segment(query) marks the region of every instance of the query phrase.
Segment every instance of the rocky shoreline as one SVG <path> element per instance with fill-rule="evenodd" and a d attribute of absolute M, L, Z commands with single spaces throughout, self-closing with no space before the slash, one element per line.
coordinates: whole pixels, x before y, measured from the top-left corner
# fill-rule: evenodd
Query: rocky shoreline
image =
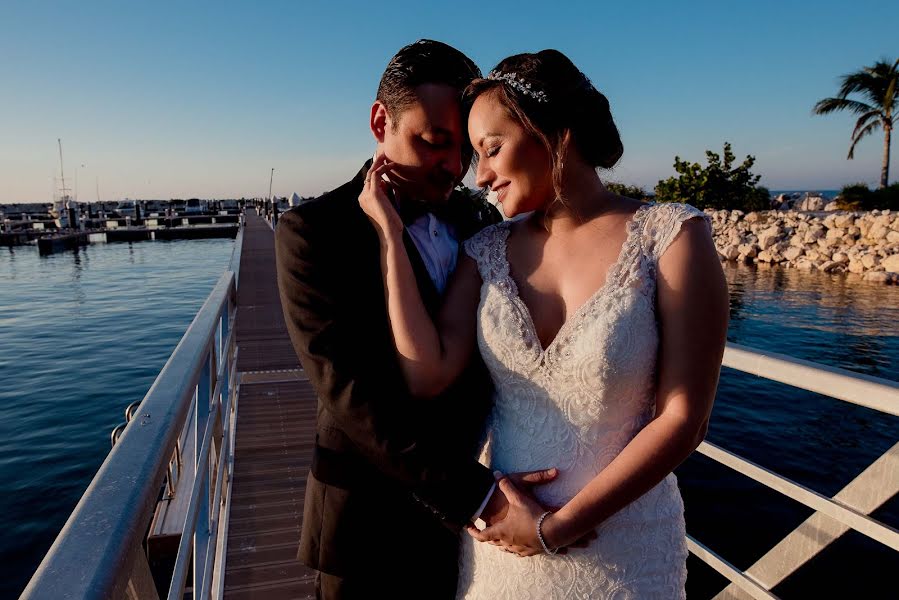
<path fill-rule="evenodd" d="M 807 212 L 799 210 L 774 210 L 745 213 L 739 210 L 707 210 L 712 222 L 715 245 L 722 260 L 749 263 L 764 263 L 805 270 L 818 270 L 829 273 L 854 273 L 860 275 L 867 281 L 899 285 L 899 211 L 875 210 L 868 212 Z"/>

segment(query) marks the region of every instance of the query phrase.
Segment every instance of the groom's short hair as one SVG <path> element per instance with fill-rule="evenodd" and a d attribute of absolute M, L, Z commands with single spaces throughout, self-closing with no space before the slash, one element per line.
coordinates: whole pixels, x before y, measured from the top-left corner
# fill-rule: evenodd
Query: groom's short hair
<path fill-rule="evenodd" d="M 429 83 L 446 84 L 458 90 L 460 94 L 475 79 L 481 77 L 481 72 L 471 59 L 458 50 L 442 42 L 425 39 L 421 39 L 400 49 L 388 64 L 380 81 L 377 93 L 377 100 L 384 104 L 396 124 L 398 117 L 406 107 L 416 101 L 415 88 L 420 85 Z"/>

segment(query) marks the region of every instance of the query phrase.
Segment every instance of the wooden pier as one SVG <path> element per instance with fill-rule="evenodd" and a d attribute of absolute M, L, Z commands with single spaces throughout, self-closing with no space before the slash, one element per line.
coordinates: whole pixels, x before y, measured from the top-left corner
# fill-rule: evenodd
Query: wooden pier
<path fill-rule="evenodd" d="M 277 290 L 273 231 L 265 220 L 248 211 L 242 243 L 237 300 L 236 338 L 238 349 L 237 371 L 240 383 L 237 404 L 236 439 L 230 515 L 227 532 L 224 597 L 233 600 L 251 599 L 314 598 L 313 572 L 301 565 L 296 559 L 307 475 L 311 460 L 316 418 L 316 397 L 298 362 L 287 334 Z"/>

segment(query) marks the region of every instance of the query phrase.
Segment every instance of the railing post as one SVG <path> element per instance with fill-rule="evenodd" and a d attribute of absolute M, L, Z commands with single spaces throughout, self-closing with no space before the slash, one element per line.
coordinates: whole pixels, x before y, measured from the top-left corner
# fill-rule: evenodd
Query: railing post
<path fill-rule="evenodd" d="M 195 477 L 200 478 L 209 473 L 209 460 L 208 455 L 204 464 L 200 464 L 201 448 L 209 422 L 210 406 L 211 402 L 213 363 L 215 354 L 210 347 L 206 347 L 207 354 L 197 387 L 195 414 L 195 455 L 198 461 L 195 466 Z M 193 562 L 194 573 L 193 582 L 193 591 L 203 590 L 203 577 L 207 557 L 210 532 L 210 478 L 205 476 L 205 481 L 201 487 L 196 524 L 194 535 Z"/>

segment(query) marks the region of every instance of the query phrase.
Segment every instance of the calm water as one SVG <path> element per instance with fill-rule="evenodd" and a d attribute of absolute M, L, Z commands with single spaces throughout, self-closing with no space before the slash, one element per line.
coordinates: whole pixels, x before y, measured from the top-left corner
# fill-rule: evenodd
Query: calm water
<path fill-rule="evenodd" d="M 124 420 L 124 407 L 143 397 L 228 263 L 234 240 L 200 240 L 188 241 L 90 245 L 78 252 L 39 257 L 36 247 L 0 248 L 0 470 L 5 492 L 0 499 L 0 598 L 15 598 L 21 592 L 110 449 L 110 431 Z"/>
<path fill-rule="evenodd" d="M 109 450 L 109 431 L 123 420 L 123 407 L 145 393 L 227 263 L 233 241 L 211 240 L 89 246 L 80 252 L 40 258 L 34 248 L 0 249 L 0 471 L 8 491 L 0 500 L 0 597 L 15 597 L 22 590 Z M 869 284 L 844 276 L 744 267 L 728 269 L 731 291 L 731 341 L 899 381 L 899 288 Z M 899 420 L 824 397 L 724 370 L 708 440 L 826 494 L 834 494 L 899 439 Z M 689 533 L 744 569 L 812 512 L 697 455 L 677 470 L 687 507 Z M 881 546 L 850 532 L 774 591 L 786 598 L 828 597 L 877 598 L 893 585 L 899 559 Z M 724 584 L 723 579 L 691 557 L 688 587 L 690 599 L 708 598 Z M 894 499 L 873 516 L 899 528 L 899 501 Z"/>
<path fill-rule="evenodd" d="M 832 275 L 762 267 L 732 266 L 726 269 L 732 298 L 729 341 L 889 379 L 899 382 L 899 288 L 865 283 L 854 275 Z M 834 495 L 899 439 L 899 419 L 822 396 L 727 369 L 723 371 L 707 440 L 826 495 Z M 744 570 L 814 512 L 698 454 L 690 458 L 677 472 L 685 501 L 688 533 Z M 850 531 L 772 591 L 784 598 L 896 598 L 895 574 L 899 566 L 899 555 L 876 542 Z M 693 556 L 688 564 L 688 598 L 709 598 L 727 581 Z M 899 496 L 872 515 L 894 528 L 899 526 Z"/>

